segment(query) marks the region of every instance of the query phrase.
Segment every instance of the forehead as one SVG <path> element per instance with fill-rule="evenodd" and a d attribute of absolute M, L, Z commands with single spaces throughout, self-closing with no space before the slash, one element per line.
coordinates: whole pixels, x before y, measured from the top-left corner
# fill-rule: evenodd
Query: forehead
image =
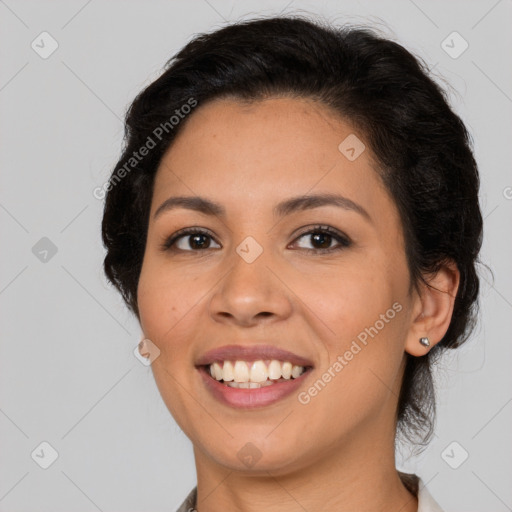
<path fill-rule="evenodd" d="M 375 168 L 375 161 L 361 134 L 327 107 L 313 100 L 300 98 L 272 98 L 249 103 L 233 99 L 215 100 L 197 108 L 190 116 L 160 163 L 155 182 L 153 210 L 170 195 L 198 195 L 212 197 L 223 202 L 240 202 L 246 207 L 261 207 L 262 201 L 274 203 L 285 197 L 316 192 L 338 192 L 356 197 L 359 202 L 378 205 L 384 200 L 390 199 Z M 347 145 L 355 151 L 346 154 Z"/>

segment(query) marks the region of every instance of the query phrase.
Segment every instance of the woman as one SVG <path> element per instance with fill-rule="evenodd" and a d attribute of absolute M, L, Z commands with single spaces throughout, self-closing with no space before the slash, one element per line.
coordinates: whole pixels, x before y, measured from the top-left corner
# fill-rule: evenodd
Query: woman
<path fill-rule="evenodd" d="M 279 17 L 234 24 L 194 39 L 169 62 L 164 73 L 135 99 L 126 118 L 126 147 L 109 183 L 102 228 L 106 248 L 105 271 L 141 324 L 144 339 L 139 350 L 148 358 L 165 405 L 193 444 L 198 483 L 179 510 L 306 510 L 427 512 L 441 510 L 418 477 L 395 470 L 395 440 L 398 435 L 424 446 L 432 434 L 435 408 L 431 368 L 442 351 L 460 346 L 469 334 L 475 312 L 479 284 L 475 266 L 482 239 L 482 220 L 478 202 L 479 177 L 466 128 L 418 60 L 398 44 L 364 29 L 328 27 L 299 17 Z"/>

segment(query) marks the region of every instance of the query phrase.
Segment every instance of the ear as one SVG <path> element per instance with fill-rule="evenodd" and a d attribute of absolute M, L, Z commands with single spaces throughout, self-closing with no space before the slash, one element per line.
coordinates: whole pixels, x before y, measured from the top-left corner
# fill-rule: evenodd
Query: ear
<path fill-rule="evenodd" d="M 454 261 L 447 261 L 436 273 L 423 275 L 425 282 L 420 281 L 414 298 L 412 320 L 406 342 L 405 347 L 406 352 L 414 356 L 423 356 L 444 337 L 449 327 L 453 312 L 455 299 L 460 281 L 460 273 Z M 430 344 L 427 348 L 418 341 L 424 337 L 428 337 Z"/>

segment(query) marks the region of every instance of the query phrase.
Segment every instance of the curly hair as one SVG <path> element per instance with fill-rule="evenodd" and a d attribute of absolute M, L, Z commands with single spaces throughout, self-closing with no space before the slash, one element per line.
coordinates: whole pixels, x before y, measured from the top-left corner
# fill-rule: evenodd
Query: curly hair
<path fill-rule="evenodd" d="M 378 164 L 378 171 L 397 206 L 403 227 L 407 260 L 413 286 L 417 286 L 429 273 L 434 273 L 447 261 L 455 262 L 460 273 L 460 282 L 449 327 L 443 339 L 423 357 L 407 356 L 397 412 L 397 432 L 414 443 L 427 444 L 432 435 L 435 417 L 435 393 L 431 370 L 434 362 L 443 350 L 457 348 L 467 339 L 475 323 L 479 285 L 476 264 L 482 241 L 482 218 L 478 199 L 479 179 L 477 166 L 472 151 L 472 140 L 462 121 L 450 108 L 446 92 L 430 78 L 427 65 L 399 44 L 379 35 L 368 27 L 338 27 L 297 16 L 280 16 L 234 23 L 210 33 L 197 35 L 167 63 L 161 76 L 138 94 L 126 113 L 124 151 L 105 188 L 106 195 L 102 229 L 103 242 L 107 250 L 104 262 L 106 276 L 120 292 L 129 309 L 138 317 L 137 289 L 145 248 L 154 179 L 161 158 L 187 121 L 185 105 L 202 105 L 213 99 L 232 98 L 249 102 L 276 96 L 307 98 L 319 101 L 361 131 Z M 143 158 L 133 158 L 150 140 L 152 145 Z M 173 116 L 181 121 L 169 123 Z"/>

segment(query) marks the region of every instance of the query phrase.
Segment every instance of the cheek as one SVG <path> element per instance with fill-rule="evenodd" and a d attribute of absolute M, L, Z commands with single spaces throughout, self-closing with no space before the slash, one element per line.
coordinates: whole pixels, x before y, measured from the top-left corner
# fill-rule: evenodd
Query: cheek
<path fill-rule="evenodd" d="M 402 277 L 406 272 L 384 272 L 384 262 L 375 262 L 348 266 L 346 270 L 338 269 L 320 279 L 302 281 L 295 291 L 315 313 L 315 323 L 319 329 L 319 338 L 326 349 L 320 372 L 330 372 L 324 380 L 334 383 L 326 386 L 326 396 L 332 394 L 333 403 L 343 404 L 350 407 L 349 403 L 373 403 L 377 405 L 395 384 L 395 380 L 403 358 L 409 302 L 407 291 L 407 280 Z"/>
<path fill-rule="evenodd" d="M 189 382 L 191 366 L 184 363 L 191 360 L 191 345 L 186 342 L 195 322 L 192 313 L 194 307 L 205 293 L 191 285 L 190 278 L 188 284 L 182 273 L 172 272 L 148 261 L 144 263 L 139 282 L 137 293 L 141 326 L 145 337 L 151 340 L 160 350 L 159 357 L 152 363 L 151 367 L 155 381 L 164 402 L 172 415 L 184 431 L 190 431 L 190 426 L 187 422 L 191 405 L 188 394 L 183 392 L 183 383 Z M 201 411 L 195 411 L 196 416 Z M 190 387 L 188 383 L 185 387 Z"/>
<path fill-rule="evenodd" d="M 186 344 L 173 342 L 182 336 L 183 330 L 191 327 L 186 322 L 195 305 L 200 301 L 202 294 L 190 279 L 186 282 L 182 273 L 173 273 L 161 267 L 145 262 L 140 276 L 137 293 L 141 327 L 145 336 L 158 346 L 160 350 L 160 362 L 166 365 L 171 365 L 180 360 L 185 356 L 180 352 L 186 349 Z"/>
<path fill-rule="evenodd" d="M 201 281 L 196 277 L 190 277 L 186 270 L 180 269 L 176 270 L 168 265 L 158 262 L 150 257 L 144 261 L 139 280 L 137 293 L 141 322 L 145 331 L 152 331 L 162 336 L 162 331 L 168 330 L 183 318 L 200 300 L 205 293 L 201 286 Z"/>
<path fill-rule="evenodd" d="M 310 269 L 310 274 L 306 277 L 299 277 L 294 286 L 294 290 L 304 303 L 317 314 L 317 322 L 322 321 L 328 329 L 328 339 L 332 341 L 334 348 L 338 342 L 342 346 L 347 340 L 357 336 L 359 332 L 372 325 L 401 297 L 401 284 L 397 283 L 395 277 L 380 270 L 383 265 L 376 261 L 364 260 L 356 262 L 344 262 L 323 271 L 321 275 L 312 275 Z"/>

